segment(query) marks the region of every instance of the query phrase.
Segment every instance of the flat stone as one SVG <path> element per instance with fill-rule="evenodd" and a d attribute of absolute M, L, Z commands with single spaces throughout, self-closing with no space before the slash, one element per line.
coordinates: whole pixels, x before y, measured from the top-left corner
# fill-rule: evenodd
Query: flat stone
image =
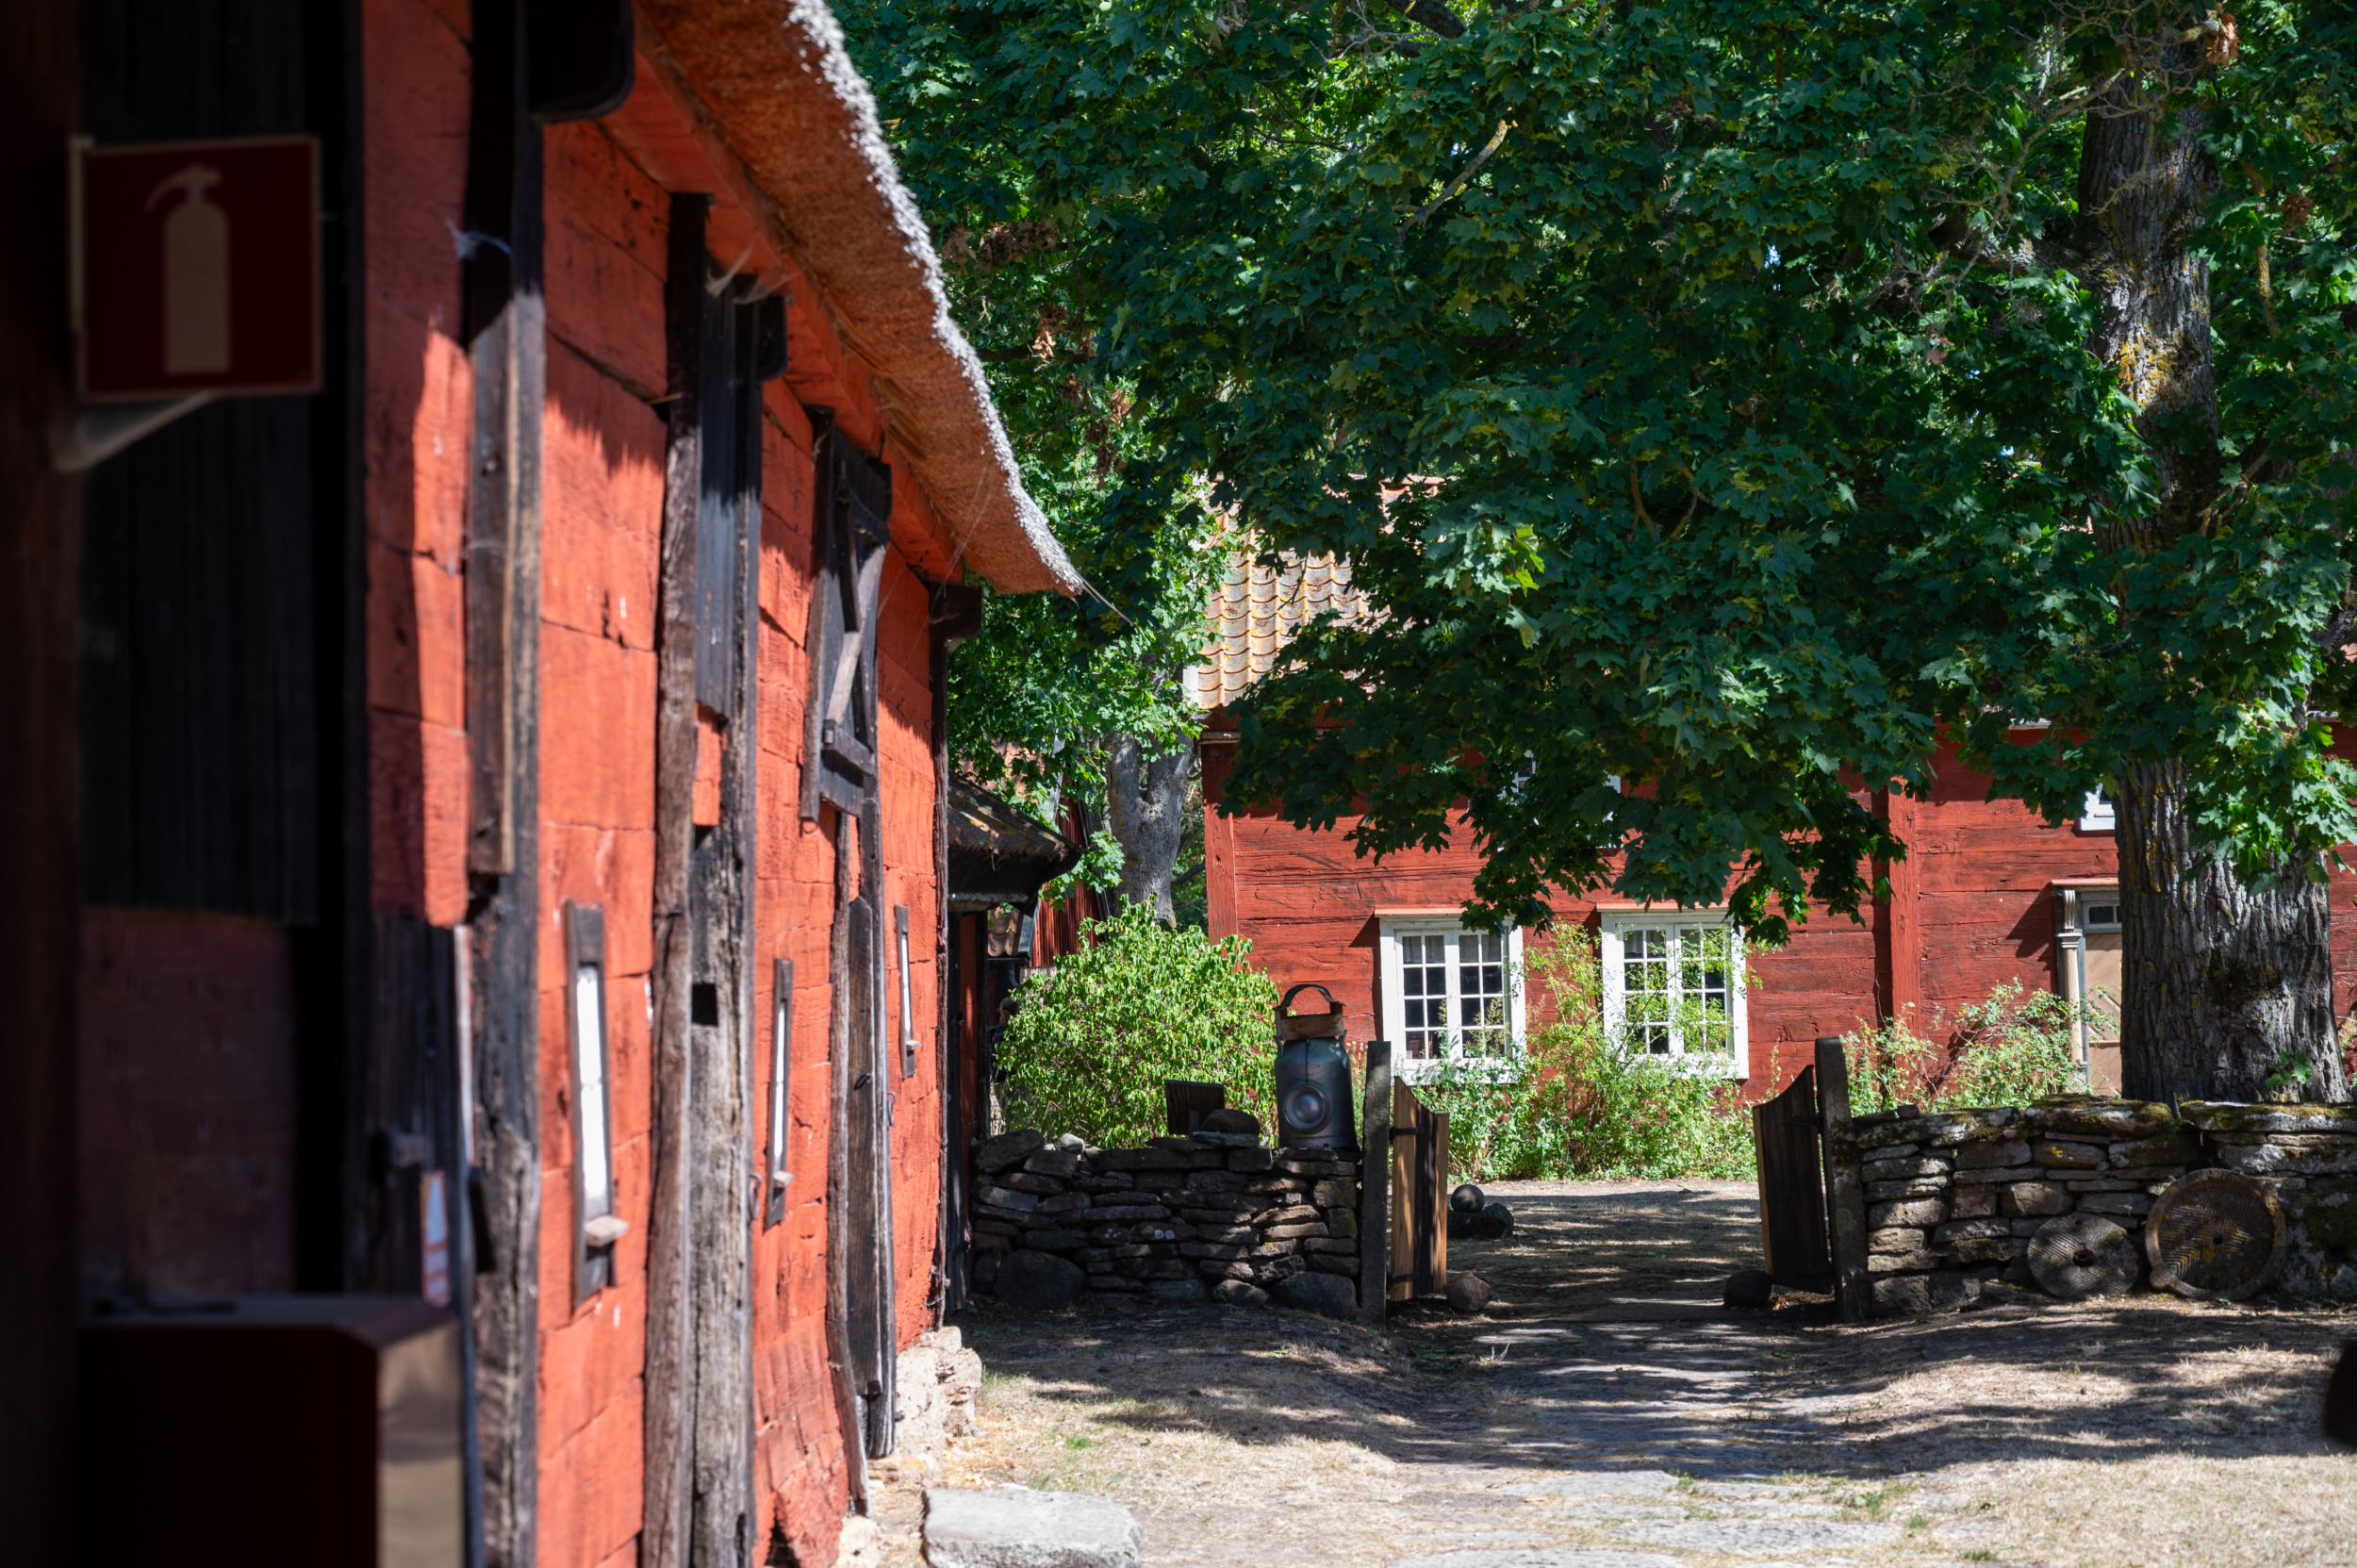
<path fill-rule="evenodd" d="M 1921 1250 L 1925 1245 L 1926 1233 L 1921 1228 L 1896 1228 L 1870 1231 L 1868 1235 L 1869 1252 L 1903 1253 Z"/>
<path fill-rule="evenodd" d="M 1326 1253 L 1356 1255 L 1360 1249 L 1356 1240 L 1343 1237 L 1311 1237 L 1303 1239 L 1301 1246 L 1304 1251 L 1313 1253 Z"/>
<path fill-rule="evenodd" d="M 925 1493 L 924 1556 L 931 1568 L 1139 1568 L 1143 1560 L 1143 1530 L 1128 1510 L 1099 1496 L 1000 1486 L 979 1492 L 929 1487 Z"/>
<path fill-rule="evenodd" d="M 2168 1106 L 2163 1103 L 2086 1097 L 2055 1097 L 2038 1101 L 2028 1113 L 2033 1130 L 2042 1132 L 2093 1135 L 2123 1139 L 2138 1139 L 2167 1133 L 2178 1124 Z"/>
<path fill-rule="evenodd" d="M 1634 1524 L 1618 1527 L 1615 1533 L 1651 1543 L 1701 1552 L 1758 1553 L 1880 1545 L 1894 1540 L 1902 1533 L 1896 1525 L 1794 1519 L 1741 1519 L 1738 1520 L 1693 1520 Z"/>
<path fill-rule="evenodd" d="M 1069 1179 L 1079 1174 L 1084 1163 L 1082 1151 L 1079 1147 L 1054 1145 L 1045 1147 L 1027 1157 L 1023 1163 L 1023 1171 L 1058 1179 Z"/>
<path fill-rule="evenodd" d="M 2128 1142 L 2115 1142 L 2107 1147 L 2108 1162 L 2115 1166 L 2159 1166 L 2190 1164 L 2200 1159 L 2200 1139 L 2192 1131 L 2180 1131 L 2163 1136 Z"/>
<path fill-rule="evenodd" d="M 1268 1294 L 1243 1279 L 1229 1278 L 1219 1280 L 1211 1287 L 1211 1298 L 1224 1305 L 1243 1307 L 1267 1307 L 1271 1301 Z"/>
<path fill-rule="evenodd" d="M 1930 1227 L 1943 1222 L 1947 1216 L 1945 1204 L 1935 1198 L 1920 1198 L 1873 1205 L 1867 1210 L 1867 1224 L 1870 1230 L 1899 1227 Z"/>
<path fill-rule="evenodd" d="M 1970 1184 L 1998 1185 L 2048 1179 L 2051 1173 L 2033 1164 L 1993 1169 L 1959 1169 L 1952 1179 L 1960 1186 Z"/>
<path fill-rule="evenodd" d="M 1541 1479 L 1509 1486 L 1503 1490 L 1510 1494 L 1526 1496 L 1587 1497 L 1651 1494 L 1673 1491 L 1680 1479 L 1665 1471 L 1648 1469 L 1626 1471 L 1573 1471 L 1549 1476 Z"/>
<path fill-rule="evenodd" d="M 992 1173 L 1018 1164 L 1044 1147 L 1046 1141 L 1037 1131 L 1025 1129 L 1011 1131 L 984 1140 L 977 1146 L 974 1156 L 975 1166 L 980 1172 Z"/>
<path fill-rule="evenodd" d="M 2066 1168 L 2091 1168 L 2102 1165 L 2106 1160 L 2103 1147 L 2056 1139 L 2044 1139 L 2034 1145 L 2032 1150 L 2034 1163 L 2041 1166 Z"/>
<path fill-rule="evenodd" d="M 2002 1211 L 2008 1216 L 2035 1216 L 2059 1214 L 2070 1209 L 2070 1197 L 2066 1188 L 2055 1182 L 2032 1181 L 2013 1184 L 2006 1188 L 2001 1198 Z"/>
<path fill-rule="evenodd" d="M 1199 1122 L 1198 1131 L 1235 1134 L 1240 1133 L 1257 1136 L 1262 1131 L 1261 1121 L 1251 1113 L 1241 1108 L 1228 1107 L 1206 1114 Z"/>
<path fill-rule="evenodd" d="M 1871 1253 L 1867 1260 L 1869 1274 L 1925 1272 L 1938 1267 L 1945 1260 L 1941 1254 L 1925 1251 L 1905 1254 Z"/>
<path fill-rule="evenodd" d="M 1038 1214 L 1069 1213 L 1091 1207 L 1091 1197 L 1085 1193 L 1066 1192 L 1043 1197 L 1034 1213 Z"/>
<path fill-rule="evenodd" d="M 2303 1104 L 2248 1104 L 2187 1101 L 2179 1108 L 2185 1120 L 2208 1132 L 2357 1133 L 2357 1110 L 2342 1107 Z"/>
<path fill-rule="evenodd" d="M 983 1184 L 977 1187 L 975 1198 L 978 1203 L 1026 1215 L 1036 1209 L 1041 1199 L 1037 1194 L 1015 1191 L 991 1184 Z"/>
<path fill-rule="evenodd" d="M 1211 1131 L 1199 1131 L 1194 1136 L 1201 1144 L 1219 1148 L 1248 1148 L 1261 1147 L 1258 1133 L 1227 1132 Z"/>
<path fill-rule="evenodd" d="M 2028 1255 L 2029 1244 L 2028 1240 L 2009 1237 L 1967 1239 L 1957 1242 L 1949 1250 L 1947 1262 L 1956 1264 L 2000 1263 Z"/>
<path fill-rule="evenodd" d="M 2085 1195 L 2079 1199 L 2077 1207 L 2080 1211 L 2113 1215 L 2142 1215 L 2150 1212 L 2153 1202 L 2151 1197 L 2140 1192 L 2110 1192 Z"/>
<path fill-rule="evenodd" d="M 1202 1304 L 1207 1298 L 1203 1281 L 1194 1275 L 1183 1278 L 1155 1279 L 1147 1283 L 1147 1294 L 1157 1298 L 1178 1304 Z"/>
<path fill-rule="evenodd" d="M 1323 1237 L 1329 1234 L 1327 1228 L 1322 1221 L 1279 1224 L 1267 1227 L 1262 1233 L 1267 1240 L 1292 1240 L 1310 1237 Z"/>
<path fill-rule="evenodd" d="M 2026 1164 L 2032 1160 L 2028 1143 L 2019 1141 L 1976 1144 L 1959 1150 L 1955 1164 L 1959 1169 L 1984 1169 Z"/>
<path fill-rule="evenodd" d="M 1277 1302 L 1294 1309 L 1343 1319 L 1356 1318 L 1358 1308 L 1357 1291 L 1350 1280 L 1333 1274 L 1305 1271 L 1292 1275 L 1276 1284 L 1273 1294 Z"/>
<path fill-rule="evenodd" d="M 1275 1150 L 1264 1147 L 1230 1149 L 1227 1154 L 1225 1168 L 1238 1173 L 1264 1172 L 1274 1168 Z"/>
<path fill-rule="evenodd" d="M 1025 1246 L 1049 1252 L 1069 1250 L 1084 1246 L 1090 1239 L 1086 1232 L 1069 1230 L 1041 1230 L 1029 1232 L 1024 1241 Z"/>
<path fill-rule="evenodd" d="M 1038 1310 L 1053 1310 L 1070 1305 L 1086 1282 L 1081 1267 L 1053 1253 L 1030 1249 L 1009 1252 L 1001 1263 L 995 1285 L 997 1296 L 1013 1305 Z"/>
<path fill-rule="evenodd" d="M 1135 1172 L 1157 1169 L 1194 1169 L 1194 1162 L 1188 1153 L 1165 1148 L 1150 1147 L 1142 1149 L 1108 1149 L 1098 1155 L 1094 1163 L 1098 1170 Z"/>
<path fill-rule="evenodd" d="M 1609 1549 L 1546 1547 L 1462 1550 L 1395 1560 L 1391 1568 L 1684 1568 L 1679 1559 L 1650 1553 L 1630 1552 Z"/>
<path fill-rule="evenodd" d="M 2260 1176 L 2321 1176 L 2357 1172 L 2357 1140 L 2328 1152 L 2321 1149 L 2311 1151 L 2284 1146 L 2291 1141 L 2287 1134 L 2283 1142 L 2254 1145 L 2221 1145 L 2218 1153 L 2219 1164 L 2231 1169 Z M 2316 1139 L 2301 1141 L 2324 1145 L 2327 1140 Z"/>
<path fill-rule="evenodd" d="M 1908 1158 L 1885 1157 L 1866 1162 L 1862 1168 L 1863 1178 L 1871 1182 L 1946 1175 L 1953 1168 L 1946 1160 L 1929 1157 Z"/>
<path fill-rule="evenodd" d="M 1937 1197 L 1946 1192 L 1950 1184 L 1945 1175 L 1896 1180 L 1869 1181 L 1865 1185 L 1865 1197 L 1873 1202 Z"/>
<path fill-rule="evenodd" d="M 1954 1188 L 1950 1199 L 1953 1218 L 1959 1219 L 1988 1217 L 1996 1213 L 1998 1203 L 1997 1188 L 1982 1185 Z"/>

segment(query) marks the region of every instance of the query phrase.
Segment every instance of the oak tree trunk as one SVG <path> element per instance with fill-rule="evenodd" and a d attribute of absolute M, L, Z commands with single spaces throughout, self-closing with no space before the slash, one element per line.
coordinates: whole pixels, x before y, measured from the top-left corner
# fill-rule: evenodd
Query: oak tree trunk
<path fill-rule="evenodd" d="M 1114 735 L 1108 776 L 1108 824 L 1125 854 L 1118 893 L 1123 901 L 1147 901 L 1164 926 L 1176 923 L 1172 887 L 1185 823 L 1186 781 L 1193 750 L 1184 744 L 1167 754 L 1148 756 L 1136 736 Z"/>
<path fill-rule="evenodd" d="M 2170 763 L 2129 769 L 2117 809 L 2123 924 L 2122 1092 L 2135 1098 L 2246 1100 L 2343 1098 L 2347 1088 L 2333 1035 L 2328 889 L 2295 867 L 2274 888 L 2261 892 L 2245 885 L 2226 864 L 2200 852 L 2186 817 L 2184 770 Z"/>
<path fill-rule="evenodd" d="M 2188 815 L 2184 765 L 2172 759 L 2121 769 L 2117 804 L 2123 925 L 2122 1090 L 2148 1099 L 2338 1098 L 2347 1091 L 2332 1029 L 2327 890 L 2308 866 L 2285 866 L 2270 890 L 2256 890 L 2196 839 Z M 2200 143 L 2204 117 L 2188 93 L 2166 104 L 2137 98 L 2125 81 L 2114 84 L 2088 119 L 2083 143 L 2074 272 L 2099 300 L 2100 317 L 2090 346 L 2134 401 L 2158 481 L 2155 510 L 2111 524 L 2112 542 L 2151 553 L 2202 527 L 2221 483 L 2206 261 L 2190 249 L 2205 206 L 2218 190 L 2218 170 Z M 2167 647 L 2167 628 L 2124 628 L 2132 646 Z"/>

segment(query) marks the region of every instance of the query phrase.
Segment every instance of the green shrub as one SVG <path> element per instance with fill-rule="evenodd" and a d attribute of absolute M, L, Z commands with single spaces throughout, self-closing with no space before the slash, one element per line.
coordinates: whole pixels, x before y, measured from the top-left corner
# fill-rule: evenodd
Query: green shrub
<path fill-rule="evenodd" d="M 1907 1019 L 1893 1018 L 1844 1037 L 1854 1114 L 1871 1114 L 1909 1102 L 1926 1111 L 1960 1107 L 2021 1106 L 2050 1096 L 2085 1092 L 2085 1081 L 2073 1040 L 2074 1004 L 2050 992 L 2025 992 L 2019 982 L 2006 981 L 1982 1001 L 1960 1008 L 1954 1029 L 1945 1029 L 1945 1012 L 1934 1010 L 1930 1032 L 1951 1036 L 1947 1046 L 1915 1032 Z"/>
<path fill-rule="evenodd" d="M 1674 1059 L 1624 1050 L 1605 1027 L 1600 967 L 1593 943 L 1582 931 L 1564 931 L 1530 951 L 1526 978 L 1546 999 L 1547 1021 L 1528 1030 L 1525 1074 L 1514 1081 L 1499 1081 L 1477 1068 L 1454 1070 L 1417 1089 L 1427 1103 L 1448 1114 L 1452 1174 L 1482 1180 L 1515 1178 L 1742 1178 L 1756 1170 L 1749 1117 L 1728 1079 L 1682 1069 Z M 1691 1038 L 1708 1030 L 1707 1019 L 1687 1020 Z"/>
<path fill-rule="evenodd" d="M 997 1055 L 1010 1081 L 1012 1114 L 1052 1137 L 1069 1131 L 1101 1147 L 1136 1147 L 1165 1130 L 1164 1080 L 1178 1079 L 1225 1083 L 1229 1106 L 1250 1111 L 1270 1128 L 1274 1095 L 1273 1016 L 1278 995 L 1273 982 L 1246 962 L 1250 944 L 1239 936 L 1213 943 L 1199 930 L 1163 928 L 1146 904 L 1131 903 L 1109 920 L 1083 923 L 1081 949 L 1025 983 Z"/>

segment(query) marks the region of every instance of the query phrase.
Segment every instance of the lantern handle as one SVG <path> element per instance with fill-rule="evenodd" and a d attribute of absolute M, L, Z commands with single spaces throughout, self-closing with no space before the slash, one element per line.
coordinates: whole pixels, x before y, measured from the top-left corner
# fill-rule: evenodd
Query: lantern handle
<path fill-rule="evenodd" d="M 1303 991 L 1312 989 L 1318 990 L 1327 1002 L 1329 1014 L 1342 1012 L 1340 1005 L 1326 987 L 1316 982 L 1306 982 L 1296 985 L 1287 992 L 1277 1005 L 1278 1016 L 1286 1015 L 1286 1012 L 1294 999 Z"/>

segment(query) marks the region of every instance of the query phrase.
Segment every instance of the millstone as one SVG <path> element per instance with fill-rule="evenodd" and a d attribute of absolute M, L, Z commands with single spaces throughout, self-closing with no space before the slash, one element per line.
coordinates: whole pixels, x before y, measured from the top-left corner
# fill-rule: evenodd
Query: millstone
<path fill-rule="evenodd" d="M 2174 1182 L 2157 1198 L 2146 1221 L 2145 1246 L 2153 1282 L 2190 1298 L 2240 1300 L 2257 1291 L 2271 1275 L 2283 1253 L 2287 1237 L 2282 1215 L 2270 1188 L 2239 1172 L 2215 1169 L 2194 1172 Z"/>
<path fill-rule="evenodd" d="M 2134 1242 L 2120 1226 L 2097 1213 L 2076 1213 L 2056 1217 L 2040 1227 L 2030 1242 L 2028 1260 L 2033 1276 L 2045 1291 L 2061 1299 L 2079 1300 L 2100 1296 L 2125 1295 L 2135 1283 L 2137 1269 Z"/>

